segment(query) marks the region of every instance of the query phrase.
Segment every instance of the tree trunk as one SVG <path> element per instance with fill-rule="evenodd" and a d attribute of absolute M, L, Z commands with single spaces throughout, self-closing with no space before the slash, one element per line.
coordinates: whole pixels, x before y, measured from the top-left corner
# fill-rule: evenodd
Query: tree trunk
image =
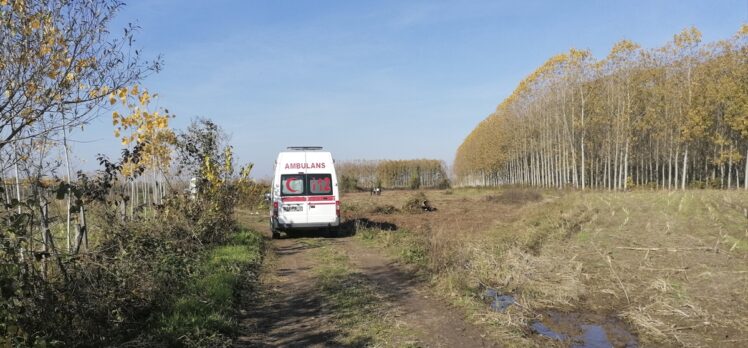
<path fill-rule="evenodd" d="M 130 219 L 134 221 L 134 210 L 136 194 L 135 190 L 135 186 L 133 181 L 130 181 Z"/>
<path fill-rule="evenodd" d="M 684 190 L 686 189 L 686 184 L 688 168 L 687 166 L 688 156 L 688 145 L 686 145 L 684 153 L 683 161 L 681 189 Z"/>
<path fill-rule="evenodd" d="M 674 185 L 672 189 L 677 190 L 678 186 L 679 174 L 679 150 L 680 150 L 679 146 L 677 146 L 674 158 Z"/>
<path fill-rule="evenodd" d="M 581 142 L 580 146 L 581 158 L 581 187 L 584 191 L 586 186 L 585 169 L 585 137 L 586 133 L 585 124 L 585 101 L 583 91 L 580 86 L 581 108 Z"/>
<path fill-rule="evenodd" d="M 728 160 L 728 167 L 727 184 L 727 188 L 728 190 L 731 189 L 732 179 L 732 154 L 732 144 L 730 147 L 730 156 Z"/>
<path fill-rule="evenodd" d="M 15 178 L 16 190 L 16 198 L 19 204 L 22 200 L 19 175 L 18 162 L 18 157 L 17 146 L 14 142 L 14 150 L 15 154 L 14 169 Z M 18 213 L 21 214 L 22 212 L 21 206 L 22 205 L 18 204 L 17 209 Z"/>
<path fill-rule="evenodd" d="M 629 163 L 629 141 L 627 138 L 625 146 L 625 155 L 623 163 L 623 190 L 624 190 L 628 189 L 627 182 L 628 184 L 628 179 L 629 171 L 628 173 Z"/>

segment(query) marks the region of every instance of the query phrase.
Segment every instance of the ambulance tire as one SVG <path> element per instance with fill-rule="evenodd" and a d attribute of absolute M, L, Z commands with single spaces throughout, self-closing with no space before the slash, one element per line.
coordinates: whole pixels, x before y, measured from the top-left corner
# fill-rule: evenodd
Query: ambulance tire
<path fill-rule="evenodd" d="M 281 233 L 274 229 L 272 230 L 272 234 L 271 238 L 274 239 L 280 239 L 281 235 L 279 234 Z"/>

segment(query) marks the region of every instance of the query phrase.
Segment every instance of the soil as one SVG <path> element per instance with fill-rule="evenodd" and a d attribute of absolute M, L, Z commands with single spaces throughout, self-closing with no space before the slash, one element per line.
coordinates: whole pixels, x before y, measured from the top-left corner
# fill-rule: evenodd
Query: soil
<path fill-rule="evenodd" d="M 395 262 L 391 261 L 376 251 L 365 247 L 350 238 L 340 242 L 340 247 L 344 248 L 352 259 L 352 263 L 386 294 L 389 300 L 393 303 L 402 311 L 402 315 L 399 319 L 408 327 L 418 334 L 419 341 L 423 346 L 432 347 L 493 347 L 497 345 L 484 339 L 484 335 L 474 326 L 466 322 L 464 318 L 459 315 L 460 311 L 441 301 L 411 272 L 404 267 Z"/>
<path fill-rule="evenodd" d="M 329 310 L 321 296 L 315 292 L 314 260 L 311 256 L 315 243 L 309 243 L 309 238 L 288 238 L 272 241 L 269 268 L 264 276 L 264 289 L 258 304 L 243 312 L 242 330 L 250 334 L 240 336 L 236 342 L 235 347 L 275 347 L 279 346 L 310 347 L 344 346 L 336 340 L 342 328 L 335 327 L 333 312 Z M 408 328 L 408 332 L 417 338 L 417 346 L 432 347 L 492 347 L 497 345 L 484 339 L 484 335 L 474 326 L 465 321 L 457 310 L 430 293 L 426 285 L 412 272 L 375 250 L 367 248 L 351 237 L 328 240 L 327 245 L 345 252 L 349 257 L 351 266 L 366 277 L 385 297 L 392 306 L 398 308 L 398 324 Z M 365 341 L 354 345 L 367 345 Z"/>
<path fill-rule="evenodd" d="M 235 343 L 235 347 L 276 347 L 280 346 L 303 347 L 325 346 L 337 336 L 336 328 L 331 325 L 332 313 L 326 309 L 320 295 L 315 290 L 313 272 L 314 261 L 309 254 L 312 245 L 301 243 L 300 239 L 275 240 L 266 262 L 269 266 L 262 278 L 263 288 L 260 292 L 258 301 L 247 310 L 243 310 L 242 331 L 251 334 L 239 336 Z"/>

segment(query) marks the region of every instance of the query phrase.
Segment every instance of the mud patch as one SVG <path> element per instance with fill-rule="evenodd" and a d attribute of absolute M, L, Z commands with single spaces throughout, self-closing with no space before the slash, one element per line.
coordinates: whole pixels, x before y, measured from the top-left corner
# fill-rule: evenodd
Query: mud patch
<path fill-rule="evenodd" d="M 538 321 L 531 323 L 531 330 L 537 334 L 550 339 L 562 341 L 567 338 L 563 335 L 557 333 L 542 323 Z"/>
<path fill-rule="evenodd" d="M 550 311 L 543 314 L 541 319 L 532 323 L 530 329 L 537 334 L 549 339 L 568 342 L 571 347 L 584 348 L 620 347 L 633 348 L 638 347 L 638 342 L 635 336 L 629 332 L 621 320 L 614 317 L 594 314 L 568 313 Z"/>

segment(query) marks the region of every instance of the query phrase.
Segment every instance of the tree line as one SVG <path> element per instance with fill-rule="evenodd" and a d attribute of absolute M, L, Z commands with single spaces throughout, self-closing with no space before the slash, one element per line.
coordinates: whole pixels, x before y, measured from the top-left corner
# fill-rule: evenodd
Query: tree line
<path fill-rule="evenodd" d="M 394 189 L 410 188 L 414 189 L 423 188 L 444 188 L 450 186 L 444 162 L 439 160 L 427 159 L 417 159 L 415 160 L 361 160 L 342 162 L 336 165 L 336 170 L 340 181 L 346 190 L 379 188 Z"/>
<path fill-rule="evenodd" d="M 701 33 L 694 27 L 685 29 L 662 47 L 645 49 L 628 40 L 618 41 L 604 59 L 595 59 L 588 50 L 573 49 L 553 57 L 522 81 L 510 96 L 499 105 L 494 113 L 480 123 L 467 137 L 458 149 L 455 160 L 455 171 L 457 184 L 475 186 L 512 184 L 542 187 L 625 190 L 634 187 L 665 189 L 708 188 L 748 188 L 748 25 L 743 25 L 733 37 L 710 43 L 702 42 Z"/>

